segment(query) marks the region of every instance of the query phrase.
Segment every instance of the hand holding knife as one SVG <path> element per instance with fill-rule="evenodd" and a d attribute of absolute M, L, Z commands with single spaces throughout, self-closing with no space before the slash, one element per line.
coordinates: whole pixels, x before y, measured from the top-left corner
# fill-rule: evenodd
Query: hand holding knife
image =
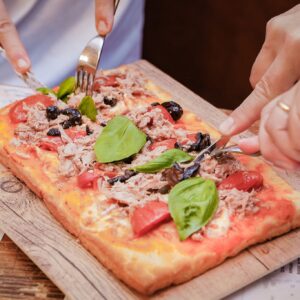
<path fill-rule="evenodd" d="M 27 72 L 24 74 L 22 74 L 14 70 L 18 77 L 24 81 L 27 86 L 35 91 L 36 91 L 37 88 L 46 87 L 46 86 L 39 81 L 38 81 L 34 75 L 31 71 Z M 0 46 L 0 53 L 4 58 L 8 60 L 5 50 Z"/>

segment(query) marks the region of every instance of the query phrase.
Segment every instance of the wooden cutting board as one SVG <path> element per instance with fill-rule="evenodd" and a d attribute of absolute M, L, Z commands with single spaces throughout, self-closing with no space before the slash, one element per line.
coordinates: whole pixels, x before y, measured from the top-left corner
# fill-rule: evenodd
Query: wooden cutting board
<path fill-rule="evenodd" d="M 157 293 L 151 297 L 144 297 L 133 291 L 117 279 L 107 270 L 87 251 L 83 248 L 73 236 L 66 232 L 47 210 L 44 204 L 5 168 L 0 165 L 0 227 L 65 294 L 70 299 L 151 299 L 155 300 L 170 299 L 220 299 L 230 294 L 290 262 L 300 255 L 300 230 L 296 230 L 265 243 L 251 247 L 233 258 L 227 259 L 223 264 L 188 282 L 177 286 L 171 287 Z M 133 64 L 150 79 L 171 94 L 176 101 L 186 108 L 195 112 L 201 118 L 215 127 L 225 118 L 225 114 L 147 62 L 140 61 Z M 295 189 L 300 189 L 300 177 L 286 172 L 281 174 Z M 248 131 L 247 135 L 252 135 Z"/>

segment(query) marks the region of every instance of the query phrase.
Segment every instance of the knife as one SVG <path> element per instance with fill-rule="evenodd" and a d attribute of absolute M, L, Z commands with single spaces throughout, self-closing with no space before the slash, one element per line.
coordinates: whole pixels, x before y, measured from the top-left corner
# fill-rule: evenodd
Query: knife
<path fill-rule="evenodd" d="M 224 148 L 227 144 L 231 137 L 229 136 L 225 136 L 223 135 L 217 140 L 209 146 L 201 151 L 194 161 L 195 162 L 199 163 L 200 162 L 204 159 L 205 154 L 213 154 L 214 152 Z"/>
<path fill-rule="evenodd" d="M 26 85 L 30 88 L 36 91 L 37 88 L 46 87 L 46 86 L 36 79 L 36 78 L 32 72 L 30 71 L 24 74 L 22 74 L 14 70 L 18 77 L 25 82 Z M 0 45 L 0 53 L 7 61 L 8 59 L 6 53 L 6 52 Z"/>
<path fill-rule="evenodd" d="M 193 164 L 186 168 L 184 171 L 180 180 L 181 181 L 189 178 L 197 173 L 200 167 L 200 163 L 204 158 L 206 153 L 207 154 L 212 154 L 216 151 L 224 148 L 230 139 L 232 137 L 228 136 L 221 136 L 221 137 L 209 146 L 201 151 L 198 156 L 194 159 Z"/>

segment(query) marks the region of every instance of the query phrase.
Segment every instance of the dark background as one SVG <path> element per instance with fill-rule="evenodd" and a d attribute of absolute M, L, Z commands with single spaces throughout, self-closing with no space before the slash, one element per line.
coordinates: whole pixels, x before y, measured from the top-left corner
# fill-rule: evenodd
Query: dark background
<path fill-rule="evenodd" d="M 264 41 L 266 23 L 271 18 L 288 10 L 300 2 L 293 0 L 146 0 L 146 15 L 144 33 L 144 48 L 143 57 L 216 106 L 226 108 L 235 108 L 251 91 L 249 78 L 252 65 Z"/>

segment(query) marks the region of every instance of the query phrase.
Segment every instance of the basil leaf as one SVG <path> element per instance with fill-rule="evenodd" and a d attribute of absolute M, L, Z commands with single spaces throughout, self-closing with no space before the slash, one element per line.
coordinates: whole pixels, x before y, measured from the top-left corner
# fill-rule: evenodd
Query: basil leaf
<path fill-rule="evenodd" d="M 75 88 L 76 82 L 74 77 L 69 77 L 60 84 L 57 94 L 57 98 L 62 100 L 66 101 L 66 97 L 70 94 L 75 91 Z"/>
<path fill-rule="evenodd" d="M 81 102 L 78 108 L 81 113 L 81 114 L 86 116 L 91 120 L 95 122 L 96 121 L 97 111 L 94 101 L 91 96 L 85 96 L 81 101 Z"/>
<path fill-rule="evenodd" d="M 38 88 L 35 90 L 45 95 L 47 95 L 52 94 L 56 96 L 55 92 L 51 89 L 46 87 L 42 87 Z"/>
<path fill-rule="evenodd" d="M 168 202 L 170 213 L 176 225 L 180 240 L 184 240 L 192 234 L 200 229 L 208 223 L 217 209 L 219 200 L 216 185 L 212 180 L 206 180 L 200 177 L 195 177 L 183 181 L 174 186 L 171 191 L 168 198 Z"/>
<path fill-rule="evenodd" d="M 181 150 L 177 149 L 172 149 L 164 152 L 159 156 L 148 162 L 142 165 L 132 168 L 136 171 L 144 173 L 153 173 L 158 172 L 166 168 L 170 168 L 175 163 L 181 163 L 191 161 L 194 157 Z"/>
<path fill-rule="evenodd" d="M 94 148 L 97 160 L 102 163 L 106 163 L 121 160 L 139 152 L 146 142 L 146 134 L 139 130 L 132 121 L 127 118 L 123 116 L 116 116 L 108 122 L 106 126 L 103 130 L 99 137 L 98 137 Z"/>

